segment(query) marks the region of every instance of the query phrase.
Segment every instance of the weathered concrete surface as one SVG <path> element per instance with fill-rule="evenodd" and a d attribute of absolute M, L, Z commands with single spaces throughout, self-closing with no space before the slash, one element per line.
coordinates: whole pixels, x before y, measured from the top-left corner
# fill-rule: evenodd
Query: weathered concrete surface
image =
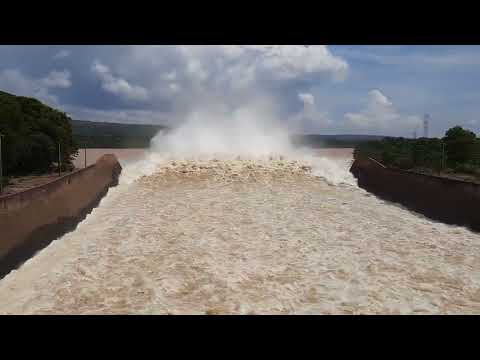
<path fill-rule="evenodd" d="M 130 162 L 138 161 L 143 158 L 147 154 L 149 149 L 127 148 L 118 149 L 102 148 L 90 148 L 86 150 L 86 160 L 87 166 L 94 164 L 104 155 L 109 154 L 115 155 L 119 162 L 123 167 Z M 85 149 L 79 149 L 78 154 L 73 160 L 74 166 L 79 169 L 84 168 L 85 164 Z"/>
<path fill-rule="evenodd" d="M 465 226 L 475 231 L 480 231 L 480 185 L 464 181 L 425 175 L 385 167 L 367 158 L 356 158 L 351 167 L 351 172 L 357 178 L 358 186 L 378 196 L 383 199 L 395 202 L 435 220 L 450 224 Z"/>
<path fill-rule="evenodd" d="M 47 184 L 13 195 L 0 197 L 0 278 L 54 240 L 69 231 L 73 230 L 98 203 L 107 192 L 110 187 L 116 185 L 121 171 L 121 166 L 114 155 L 104 155 L 94 165 L 67 175 Z"/>

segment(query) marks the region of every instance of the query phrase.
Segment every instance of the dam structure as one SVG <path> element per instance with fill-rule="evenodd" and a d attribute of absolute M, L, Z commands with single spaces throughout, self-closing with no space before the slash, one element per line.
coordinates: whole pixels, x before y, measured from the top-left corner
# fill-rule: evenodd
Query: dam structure
<path fill-rule="evenodd" d="M 124 165 L 119 181 L 75 230 L 54 241 L 0 281 L 0 313 L 5 314 L 469 314 L 480 312 L 480 235 L 463 227 L 433 221 L 394 203 L 382 200 L 357 186 L 356 180 L 349 171 L 353 159 L 350 151 L 340 155 L 316 154 L 302 159 L 288 156 L 179 158 L 166 158 L 152 152 L 145 155 L 144 159 Z"/>
<path fill-rule="evenodd" d="M 0 279 L 49 244 L 50 242 L 75 229 L 78 223 L 82 221 L 107 193 L 109 188 L 116 185 L 122 168 L 114 155 L 103 155 L 93 164 L 88 167 L 74 171 L 42 185 L 9 195 L 0 197 Z"/>

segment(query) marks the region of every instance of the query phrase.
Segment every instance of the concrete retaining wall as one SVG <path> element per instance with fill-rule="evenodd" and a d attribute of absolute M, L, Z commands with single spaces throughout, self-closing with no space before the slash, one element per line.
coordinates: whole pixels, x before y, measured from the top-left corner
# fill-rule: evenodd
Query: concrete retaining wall
<path fill-rule="evenodd" d="M 366 158 L 357 158 L 353 163 L 350 171 L 357 178 L 359 186 L 383 199 L 395 202 L 435 220 L 450 224 L 466 226 L 476 231 L 480 231 L 480 184 L 420 174 L 386 167 L 372 159 Z"/>
<path fill-rule="evenodd" d="M 59 178 L 53 182 L 16 194 L 0 197 L 0 278 L 30 257 L 36 252 L 47 245 L 53 240 L 74 229 L 99 202 L 111 186 L 116 186 L 121 170 L 121 166 L 114 155 L 103 155 L 95 164 Z"/>

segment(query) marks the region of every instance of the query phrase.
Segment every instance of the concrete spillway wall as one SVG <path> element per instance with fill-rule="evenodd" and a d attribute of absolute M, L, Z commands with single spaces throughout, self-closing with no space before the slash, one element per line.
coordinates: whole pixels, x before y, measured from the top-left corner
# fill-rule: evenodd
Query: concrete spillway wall
<path fill-rule="evenodd" d="M 99 202 L 111 186 L 117 185 L 121 170 L 121 166 L 114 155 L 104 155 L 93 165 L 61 177 L 54 181 L 16 194 L 0 197 L 0 278 L 16 267 L 55 239 L 74 229 Z"/>
<path fill-rule="evenodd" d="M 450 224 L 465 226 L 475 231 L 480 231 L 480 185 L 470 182 L 420 174 L 386 167 L 371 158 L 357 158 L 353 163 L 350 170 L 357 179 L 359 186 L 383 199 L 395 202 L 435 220 Z"/>

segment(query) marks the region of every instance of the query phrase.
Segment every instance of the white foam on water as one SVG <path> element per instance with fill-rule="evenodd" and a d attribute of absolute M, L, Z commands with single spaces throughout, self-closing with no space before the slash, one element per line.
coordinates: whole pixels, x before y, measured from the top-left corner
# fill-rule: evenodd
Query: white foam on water
<path fill-rule="evenodd" d="M 310 148 L 297 148 L 292 145 L 289 131 L 278 122 L 274 109 L 270 103 L 263 99 L 244 107 L 231 110 L 225 107 L 212 107 L 195 111 L 178 127 L 169 132 L 161 132 L 152 140 L 151 147 L 144 159 L 125 168 L 121 178 L 121 183 L 131 183 L 142 176 L 152 175 L 170 160 L 215 159 L 225 160 L 240 159 L 262 160 L 279 158 L 299 161 L 312 167 L 312 174 L 323 178 L 331 184 L 337 185 L 341 183 L 355 185 L 356 181 L 349 172 L 344 160 L 335 160 L 324 157 L 315 156 Z"/>

